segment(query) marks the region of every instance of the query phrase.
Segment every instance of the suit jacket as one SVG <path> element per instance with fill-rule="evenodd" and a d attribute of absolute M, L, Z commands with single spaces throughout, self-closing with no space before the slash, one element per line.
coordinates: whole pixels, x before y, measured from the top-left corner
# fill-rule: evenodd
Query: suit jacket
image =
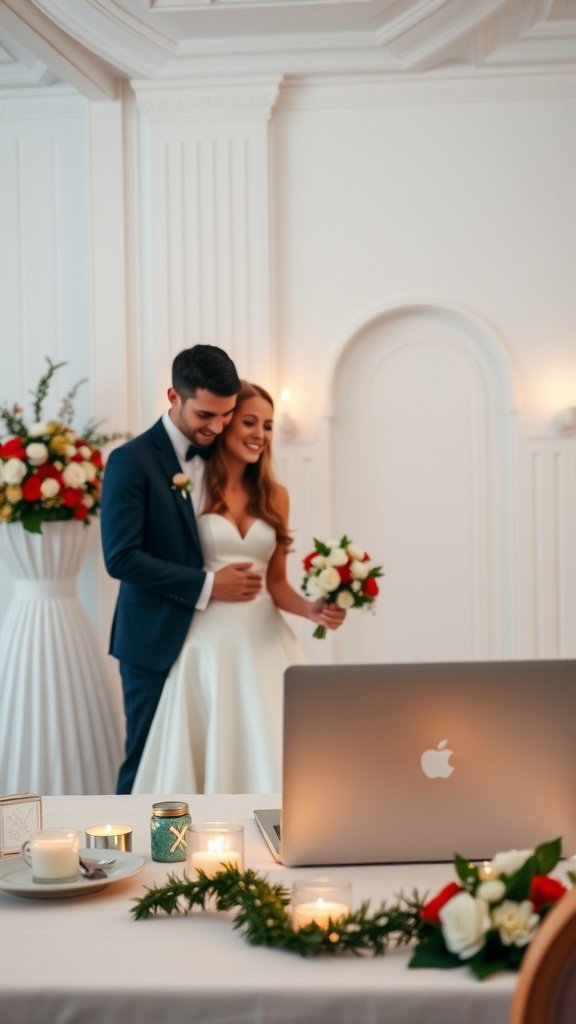
<path fill-rule="evenodd" d="M 109 652 L 123 662 L 160 671 L 169 669 L 180 653 L 205 577 L 202 552 L 191 498 L 172 486 L 172 477 L 182 469 L 160 419 L 150 429 L 112 452 L 107 460 L 103 480 L 101 511 L 101 532 L 105 564 L 111 576 L 121 581 L 112 627 Z"/>

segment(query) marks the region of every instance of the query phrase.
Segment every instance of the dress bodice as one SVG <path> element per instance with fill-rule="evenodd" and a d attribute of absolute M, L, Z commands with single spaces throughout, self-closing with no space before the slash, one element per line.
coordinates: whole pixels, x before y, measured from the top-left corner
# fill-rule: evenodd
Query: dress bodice
<path fill-rule="evenodd" d="M 234 522 L 221 515 L 210 512 L 198 517 L 197 523 L 204 555 L 204 565 L 207 570 L 215 572 L 227 564 L 239 562 L 252 562 L 254 572 L 264 572 L 276 545 L 275 530 L 263 520 L 258 519 L 253 522 L 243 538 Z"/>

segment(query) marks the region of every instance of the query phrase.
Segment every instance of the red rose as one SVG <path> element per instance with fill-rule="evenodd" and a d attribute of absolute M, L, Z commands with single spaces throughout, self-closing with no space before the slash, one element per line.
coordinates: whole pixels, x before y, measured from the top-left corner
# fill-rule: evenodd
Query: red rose
<path fill-rule="evenodd" d="M 451 900 L 458 892 L 462 891 L 461 887 L 455 882 L 451 882 L 446 885 L 435 897 L 422 907 L 420 911 L 420 919 L 438 924 L 440 923 L 439 913 L 443 906 Z"/>
<path fill-rule="evenodd" d="M 371 597 L 376 597 L 379 593 L 379 588 L 375 578 L 369 577 L 364 581 L 363 590 L 364 594 Z"/>
<path fill-rule="evenodd" d="M 10 439 L 0 446 L 0 457 L 9 458 L 16 458 L 25 461 L 26 457 L 25 449 L 21 437 L 15 437 Z"/>
<path fill-rule="evenodd" d="M 69 508 L 75 508 L 81 504 L 83 500 L 83 491 L 79 489 L 67 487 L 62 491 L 62 499 L 64 504 Z"/>
<path fill-rule="evenodd" d="M 544 907 L 548 906 L 558 901 L 567 891 L 566 887 L 560 882 L 555 879 L 548 876 L 543 876 L 535 875 L 532 880 L 528 897 L 533 904 L 536 912 L 540 913 Z"/>
<path fill-rule="evenodd" d="M 102 454 L 98 449 L 93 450 L 91 455 L 90 460 L 97 468 L 102 468 L 103 464 Z"/>
<path fill-rule="evenodd" d="M 347 562 L 347 564 L 340 566 L 335 566 L 340 576 L 342 583 L 347 584 L 352 582 L 353 578 L 350 568 L 350 566 Z"/>
<path fill-rule="evenodd" d="M 315 551 L 313 551 L 306 556 L 303 560 L 303 565 L 307 574 L 311 570 L 312 566 L 312 562 L 315 557 L 319 554 Z"/>
<path fill-rule="evenodd" d="M 39 500 L 41 493 L 41 479 L 36 473 L 23 482 L 22 487 L 24 501 L 33 502 Z"/>
<path fill-rule="evenodd" d="M 61 481 L 61 472 L 52 462 L 47 462 L 38 467 L 36 471 L 41 479 L 52 478 Z"/>
<path fill-rule="evenodd" d="M 73 517 L 71 517 L 75 520 L 84 520 L 89 514 L 89 510 L 84 504 L 78 505 L 74 508 Z"/>

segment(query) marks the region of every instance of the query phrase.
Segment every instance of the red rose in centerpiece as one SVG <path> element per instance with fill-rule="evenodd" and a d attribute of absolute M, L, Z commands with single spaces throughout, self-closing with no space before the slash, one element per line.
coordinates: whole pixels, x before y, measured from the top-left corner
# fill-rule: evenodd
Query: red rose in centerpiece
<path fill-rule="evenodd" d="M 463 889 L 455 882 L 450 882 L 432 899 L 421 908 L 420 915 L 420 919 L 437 924 L 440 922 L 439 913 L 443 906 L 458 893 Z"/>
<path fill-rule="evenodd" d="M 536 912 L 540 913 L 544 907 L 550 906 L 559 900 L 567 891 L 566 887 L 559 881 L 548 876 L 537 875 L 532 878 L 528 897 L 533 904 Z"/>

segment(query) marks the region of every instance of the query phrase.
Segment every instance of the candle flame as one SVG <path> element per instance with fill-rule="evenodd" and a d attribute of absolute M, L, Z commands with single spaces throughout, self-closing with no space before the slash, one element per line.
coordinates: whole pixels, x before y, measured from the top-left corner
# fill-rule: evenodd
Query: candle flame
<path fill-rule="evenodd" d="M 325 907 L 325 902 L 323 898 L 319 897 L 316 901 L 315 905 L 317 909 L 321 909 Z"/>
<path fill-rule="evenodd" d="M 226 849 L 226 845 L 224 837 L 218 837 L 208 841 L 207 847 L 210 852 L 218 853 L 222 853 Z"/>

